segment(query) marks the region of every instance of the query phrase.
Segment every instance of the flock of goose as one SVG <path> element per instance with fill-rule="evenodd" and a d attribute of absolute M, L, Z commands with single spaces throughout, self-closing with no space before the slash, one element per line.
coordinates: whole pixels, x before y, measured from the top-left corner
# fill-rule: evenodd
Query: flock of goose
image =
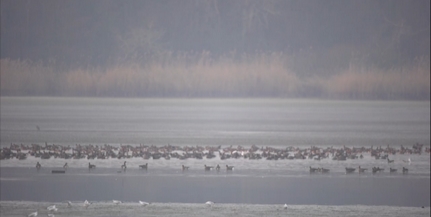
<path fill-rule="evenodd" d="M 329 173 L 331 169 L 320 167 L 314 168 L 310 166 L 309 168 L 309 172 L 312 173 Z M 204 170 L 206 171 L 210 171 L 215 169 L 216 171 L 220 171 L 221 169 L 220 165 L 218 163 L 215 167 L 204 164 Z M 378 167 L 377 167 L 372 167 L 371 170 L 373 174 L 382 172 L 386 169 Z M 354 173 L 356 170 L 356 168 L 350 167 L 345 167 L 345 170 L 346 174 Z M 122 169 L 117 172 L 127 171 L 127 161 L 124 161 L 120 168 Z M 369 168 L 364 168 L 360 166 L 358 168 L 358 173 L 365 173 L 368 169 Z M 140 165 L 139 164 L 139 169 L 146 170 L 148 170 L 148 163 Z M 235 167 L 231 165 L 226 164 L 225 169 L 226 167 L 226 171 L 233 171 Z M 91 170 L 96 168 L 96 165 L 92 164 L 89 161 L 88 165 L 88 169 Z M 395 173 L 399 170 L 398 169 L 390 167 L 389 170 L 390 173 Z M 188 171 L 190 167 L 188 166 L 182 165 L 181 169 L 183 170 L 181 171 Z M 408 168 L 404 167 L 402 167 L 402 171 L 403 175 L 408 173 Z M 63 172 L 67 171 L 68 166 L 67 162 L 63 166 Z M 36 168 L 38 171 L 41 167 L 41 165 L 38 161 L 36 164 Z M 409 157 L 408 160 L 403 160 L 404 164 L 405 163 L 411 164 L 411 160 Z M 387 160 L 389 164 L 394 162 L 394 160 L 390 160 L 389 157 Z M 58 173 L 58 170 L 52 170 L 54 171 L 52 172 L 57 171 Z"/>
<path fill-rule="evenodd" d="M 359 148 L 345 146 L 338 148 L 329 147 L 325 149 L 316 147 L 304 148 L 299 148 L 291 147 L 283 148 L 263 147 L 259 148 L 253 144 L 250 148 L 245 148 L 241 146 L 221 148 L 221 146 L 213 147 L 208 146 L 204 147 L 200 146 L 175 146 L 169 145 L 160 147 L 141 145 L 137 146 L 127 145 L 114 146 L 108 145 L 100 146 L 86 145 L 86 146 L 78 144 L 74 147 L 57 145 L 49 145 L 45 142 L 45 146 L 36 144 L 30 146 L 21 144 L 11 144 L 10 147 L 3 147 L 0 151 L 0 160 L 16 158 L 22 160 L 26 159 L 28 155 L 43 159 L 55 158 L 72 159 L 104 159 L 113 158 L 124 159 L 136 157 L 140 157 L 146 160 L 151 158 L 155 160 L 162 158 L 168 160 L 171 158 L 176 158 L 183 160 L 190 158 L 199 159 L 205 158 L 210 159 L 215 157 L 217 152 L 221 160 L 232 158 L 236 159 L 240 158 L 254 160 L 262 159 L 273 160 L 286 159 L 290 160 L 297 159 L 310 159 L 319 160 L 330 157 L 334 160 L 342 161 L 348 159 L 362 159 L 365 153 L 369 154 L 376 159 L 380 159 L 387 160 L 388 164 L 395 162 L 389 158 L 389 155 L 402 154 L 423 154 L 423 144 L 414 144 L 411 148 L 402 146 L 398 149 L 388 146 L 385 148 L 379 147 L 375 148 L 372 146 L 368 148 L 363 147 Z M 369 169 L 360 167 L 357 168 L 347 167 L 345 169 L 346 174 L 357 172 L 362 174 Z M 330 169 L 321 167 L 315 168 L 309 166 L 309 173 L 329 173 Z M 54 217 L 54 213 L 59 209 L 54 205 L 45 208 L 49 211 L 48 216 Z M 215 166 L 209 166 L 205 164 L 203 169 L 206 171 L 214 170 L 220 171 L 220 165 Z M 373 174 L 383 172 L 385 168 L 373 167 L 371 170 Z M 148 170 L 148 163 L 137 166 L 139 169 Z M 234 170 L 234 166 L 230 165 L 225 165 L 226 171 L 230 171 Z M 126 171 L 127 167 L 127 160 L 120 167 L 122 171 Z M 87 209 L 92 203 L 86 200 L 82 205 Z M 88 162 L 88 169 L 93 170 L 97 166 Z M 38 215 L 38 211 L 28 214 L 29 217 L 34 217 Z M 402 166 L 402 174 L 408 173 L 408 168 Z M 142 201 L 138 201 L 140 206 L 146 206 L 150 204 Z M 390 167 L 388 172 L 393 173 L 397 172 L 397 169 Z M 185 171 L 189 170 L 189 166 L 182 165 L 181 169 Z M 116 200 L 112 200 L 113 204 L 118 205 L 123 201 Z M 35 167 L 39 170 L 42 166 L 38 161 Z M 205 205 L 212 206 L 215 202 L 209 201 Z M 430 148 L 425 147 L 425 152 L 430 154 Z M 66 162 L 63 166 L 64 170 L 68 169 L 68 165 Z M 68 207 L 72 206 L 71 202 L 67 201 Z M 287 210 L 287 203 L 282 207 Z M 410 158 L 404 162 L 411 163 Z"/>
<path fill-rule="evenodd" d="M 215 167 L 215 170 L 220 171 L 221 168 L 219 164 L 216 165 L 218 166 L 207 166 L 206 163 L 204 166 L 204 170 L 207 171 L 213 170 Z M 127 171 L 127 161 L 124 161 L 120 168 L 122 169 L 117 172 Z M 148 163 L 140 165 L 139 164 L 139 169 L 146 170 L 148 170 Z M 88 165 L 88 169 L 91 170 L 96 168 L 96 165 L 89 162 Z M 226 165 L 226 171 L 232 171 L 234 170 L 234 166 L 230 165 Z M 182 171 L 188 171 L 190 167 L 188 166 L 182 165 Z M 36 169 L 39 170 L 40 170 L 42 166 L 41 165 L 38 161 L 36 164 Z M 64 171 L 68 169 L 69 167 L 67 161 L 63 166 Z M 58 170 L 52 170 L 55 171 L 60 171 Z"/>
<path fill-rule="evenodd" d="M 162 156 L 166 159 L 170 159 L 170 157 L 181 159 L 194 158 L 202 159 L 204 155 L 208 159 L 215 157 L 214 152 L 218 152 L 221 161 L 229 158 L 260 159 L 263 157 L 269 160 L 287 159 L 291 160 L 296 159 L 313 159 L 318 161 L 331 156 L 333 160 L 342 161 L 348 159 L 363 159 L 363 154 L 367 153 L 376 159 L 386 160 L 388 164 L 394 163 L 394 159 L 390 159 L 388 155 L 403 154 L 407 153 L 416 154 L 422 154 L 422 144 L 416 144 L 409 148 L 402 147 L 398 149 L 388 146 L 384 148 L 363 147 L 359 148 L 345 146 L 338 148 L 328 147 L 327 149 L 314 147 L 301 149 L 292 147 L 282 148 L 263 147 L 259 148 L 254 145 L 249 148 L 245 148 L 240 146 L 221 148 L 221 146 L 214 147 L 206 146 L 186 147 L 168 145 L 163 147 L 141 145 L 136 147 L 130 145 L 117 147 L 106 145 L 102 147 L 90 145 L 86 146 L 76 145 L 75 149 L 69 146 L 49 145 L 42 146 L 33 144 L 31 147 L 23 145 L 12 145 L 8 148 L 3 148 L 1 153 L 5 156 L 11 156 L 13 152 L 17 155 L 24 153 L 38 157 L 37 153 L 41 153 L 46 155 L 68 159 L 73 156 L 87 156 L 87 159 L 95 159 L 89 156 L 95 156 L 99 159 L 101 152 L 104 159 L 111 155 L 120 159 L 125 158 L 142 156 L 143 160 L 151 158 L 158 159 Z M 331 169 L 323 168 L 310 168 L 310 173 L 328 173 Z M 220 165 L 212 166 L 205 165 L 203 170 L 207 171 L 214 170 L 221 171 Z M 373 174 L 384 171 L 384 168 L 373 167 L 371 170 Z M 138 165 L 138 169 L 148 170 L 148 163 Z M 124 161 L 119 172 L 127 170 L 127 161 Z M 356 168 L 345 168 L 346 173 L 352 173 L 356 171 Z M 89 162 L 88 167 L 89 171 L 95 169 L 96 165 Z M 235 167 L 231 165 L 225 165 L 226 171 L 232 171 Z M 357 172 L 362 173 L 369 169 L 359 167 Z M 395 173 L 398 169 L 390 167 L 388 172 Z M 189 166 L 182 165 L 182 170 L 185 171 L 189 170 Z M 403 174 L 408 173 L 408 168 L 402 167 Z M 42 166 L 38 161 L 35 167 L 39 170 Z M 66 162 L 63 167 L 65 171 L 69 167 Z M 410 157 L 408 160 L 402 160 L 406 163 L 411 163 Z M 428 153 L 430 149 L 426 148 L 424 152 Z M 72 153 L 67 154 L 71 149 Z"/>
<path fill-rule="evenodd" d="M 388 145 L 384 148 L 380 147 L 347 147 L 345 146 L 336 148 L 332 147 L 323 148 L 319 147 L 304 147 L 302 148 L 289 146 L 285 148 L 263 147 L 258 148 L 255 144 L 248 148 L 240 146 L 235 147 L 231 146 L 222 148 L 221 146 L 176 146 L 168 144 L 163 146 L 145 145 L 141 144 L 136 146 L 130 145 L 123 145 L 115 146 L 106 144 L 101 146 L 91 144 L 87 145 L 76 144 L 75 146 L 67 146 L 45 143 L 45 145 L 33 144 L 29 145 L 19 144 L 12 144 L 8 147 L 4 147 L 0 149 L 0 160 L 14 159 L 25 160 L 29 156 L 44 159 L 56 158 L 67 159 L 103 159 L 116 158 L 121 159 L 136 158 L 151 159 L 155 160 L 176 158 L 182 160 L 193 158 L 194 159 L 210 159 L 218 157 L 222 160 L 229 159 L 244 159 L 257 160 L 262 159 L 271 160 L 318 159 L 330 158 L 341 161 L 348 159 L 362 159 L 364 154 L 368 154 L 377 159 L 388 159 L 389 155 L 401 154 L 415 154 L 430 153 L 430 148 L 426 147 L 423 151 L 423 144 L 417 143 L 410 147 L 405 147 L 395 148 Z"/>
<path fill-rule="evenodd" d="M 46 144 L 43 146 L 32 144 L 32 146 L 18 145 L 11 144 L 10 148 L 6 147 L 1 149 L 2 156 L 8 156 L 6 159 L 14 155 L 17 157 L 23 154 L 30 155 L 44 159 L 43 155 L 58 157 L 66 159 L 74 158 L 77 156 L 87 156 L 87 159 L 101 158 L 104 159 L 111 157 L 120 158 L 118 159 L 142 156 L 143 160 L 151 158 L 158 159 L 162 157 L 168 160 L 172 157 L 180 159 L 196 158 L 201 159 L 205 156 L 208 160 L 217 156 L 213 153 L 217 151 L 221 161 L 230 158 L 257 159 L 266 158 L 267 160 L 290 159 L 309 159 L 320 160 L 332 156 L 333 160 L 342 161 L 348 159 L 363 159 L 363 154 L 368 153 L 377 160 L 380 159 L 386 160 L 389 165 L 395 161 L 389 158 L 389 155 L 402 154 L 408 153 L 415 154 L 422 154 L 422 144 L 416 144 L 409 148 L 402 147 L 398 149 L 388 146 L 384 148 L 363 147 L 359 148 L 345 146 L 338 148 L 329 147 L 325 149 L 314 147 L 301 149 L 292 147 L 282 148 L 263 147 L 259 148 L 254 145 L 249 148 L 245 148 L 240 146 L 221 148 L 221 146 L 214 147 L 206 146 L 186 147 L 168 145 L 160 147 L 140 145 L 136 147 L 129 145 L 117 147 L 106 145 L 101 147 L 90 145 L 86 146 L 76 145 L 75 149 L 69 146 L 51 145 Z M 331 169 L 323 168 L 315 168 L 309 167 L 310 173 L 328 173 Z M 203 170 L 207 171 L 214 170 L 221 171 L 220 165 L 212 166 L 205 165 Z M 384 168 L 374 167 L 371 170 L 373 174 L 384 171 Z M 124 161 L 119 172 L 127 170 L 127 161 Z M 148 170 L 148 163 L 137 166 L 139 169 Z M 346 173 L 352 173 L 356 171 L 356 168 L 345 168 Z M 95 169 L 97 166 L 88 162 L 88 170 Z M 231 171 L 235 168 L 231 165 L 226 165 L 226 171 Z M 362 173 L 369 169 L 359 167 L 357 172 Z M 388 172 L 395 173 L 398 169 L 390 167 Z M 189 166 L 182 165 L 182 170 L 185 171 L 189 170 Z M 408 168 L 402 167 L 403 174 L 408 173 Z M 38 161 L 35 167 L 39 170 L 42 166 Z M 66 163 L 62 166 L 65 170 L 70 166 Z M 410 157 L 408 160 L 402 160 L 406 163 L 411 163 Z M 424 152 L 430 152 L 427 147 Z M 70 149 L 73 153 L 67 153 Z"/>
<path fill-rule="evenodd" d="M 363 154 L 367 153 L 376 159 L 380 159 L 387 160 L 388 164 L 395 162 L 389 158 L 389 155 L 402 154 L 423 154 L 423 144 L 415 144 L 410 148 L 402 147 L 398 149 L 388 146 L 385 148 L 379 147 L 375 148 L 372 146 L 368 148 L 363 147 L 359 148 L 345 146 L 338 148 L 329 147 L 325 149 L 316 147 L 304 148 L 299 148 L 291 147 L 283 148 L 263 147 L 259 148 L 253 144 L 250 148 L 245 148 L 241 146 L 221 148 L 221 146 L 213 147 L 208 146 L 204 147 L 200 146 L 174 146 L 170 145 L 158 147 L 142 145 L 137 146 L 127 145 L 114 146 L 108 145 L 100 146 L 75 144 L 76 147 L 56 145 L 49 145 L 45 142 L 45 146 L 36 144 L 29 145 L 23 145 L 11 144 L 10 147 L 4 147 L 0 149 L 0 160 L 16 158 L 24 161 L 29 155 L 37 158 L 48 159 L 52 157 L 56 158 L 71 159 L 104 159 L 113 158 L 124 159 L 136 157 L 140 157 L 146 160 L 151 158 L 155 160 L 162 158 L 168 160 L 171 158 L 176 158 L 183 160 L 190 158 L 199 159 L 205 158 L 210 159 L 215 157 L 217 152 L 221 160 L 232 158 L 236 159 L 240 158 L 254 160 L 262 159 L 273 160 L 286 159 L 290 160 L 297 159 L 310 159 L 319 160 L 330 157 L 334 160 L 342 161 L 348 159 L 363 159 Z M 360 167 L 357 168 L 347 167 L 345 169 L 346 174 L 357 172 L 362 174 L 369 169 Z M 309 173 L 329 173 L 330 169 L 321 167 L 315 168 L 309 166 Z M 50 217 L 54 217 L 54 212 L 59 210 L 54 204 L 46 208 Z M 205 164 L 203 169 L 206 171 L 214 170 L 220 171 L 220 165 L 215 166 L 209 166 Z M 383 172 L 385 168 L 373 167 L 371 170 L 373 174 Z M 139 169 L 148 170 L 148 163 L 137 166 Z M 92 203 L 86 200 L 82 205 L 87 209 Z M 234 166 L 230 165 L 226 165 L 226 171 L 230 171 L 234 170 Z M 150 203 L 142 201 L 138 201 L 140 206 L 148 206 Z M 127 168 L 127 160 L 120 167 L 124 172 Z M 88 169 L 93 170 L 97 166 L 88 162 Z M 30 217 L 36 217 L 38 214 L 38 210 L 28 215 Z M 402 166 L 402 174 L 408 173 L 408 168 Z M 123 201 L 113 200 L 112 203 L 119 206 Z M 390 167 L 388 172 L 393 173 L 397 172 L 397 169 Z M 182 165 L 182 170 L 185 171 L 189 170 L 189 166 Z M 209 201 L 204 204 L 211 207 L 215 202 Z M 42 166 L 38 161 L 35 167 L 39 170 Z M 430 148 L 425 147 L 425 152 L 430 154 Z M 67 206 L 72 208 L 72 203 L 67 200 Z M 66 162 L 63 166 L 64 170 L 68 169 L 68 165 Z M 406 164 L 411 162 L 410 158 L 407 160 L 403 160 Z M 287 209 L 287 204 L 284 204 L 283 209 Z"/>
<path fill-rule="evenodd" d="M 139 164 L 139 169 L 148 170 L 148 163 L 140 165 Z M 121 170 L 126 171 L 127 167 L 127 161 L 123 161 L 125 162 L 121 165 Z M 213 166 L 207 166 L 205 163 L 204 168 L 204 170 L 207 171 L 213 170 L 214 168 Z M 226 169 L 227 171 L 231 171 L 234 170 L 234 166 L 232 166 L 226 165 Z M 188 171 L 190 167 L 188 166 L 182 165 L 182 171 Z M 89 167 L 88 165 L 89 170 L 96 168 L 96 165 L 89 163 Z M 219 172 L 221 167 L 218 163 L 217 165 L 215 168 Z M 69 168 L 68 167 L 66 162 L 65 165 L 62 167 L 65 169 Z M 37 163 L 40 167 L 40 163 L 38 161 Z M 39 167 L 37 166 L 36 166 L 37 168 Z M 120 170 L 119 172 L 121 172 Z"/>
<path fill-rule="evenodd" d="M 314 168 L 310 166 L 309 168 L 309 172 L 312 173 L 329 173 L 330 171 L 330 169 L 322 168 L 324 167 L 318 168 Z M 379 173 L 384 171 L 384 168 L 376 167 L 372 167 L 372 173 L 374 174 Z M 345 170 L 346 174 L 354 173 L 356 170 L 356 168 L 350 167 L 345 167 Z M 361 166 L 359 166 L 358 169 L 358 173 L 362 173 L 366 172 L 367 168 L 361 168 Z M 398 170 L 395 168 L 390 167 L 389 170 L 390 173 L 396 173 Z M 404 167 L 402 167 L 402 172 L 403 174 L 407 174 L 408 172 L 408 168 Z"/>

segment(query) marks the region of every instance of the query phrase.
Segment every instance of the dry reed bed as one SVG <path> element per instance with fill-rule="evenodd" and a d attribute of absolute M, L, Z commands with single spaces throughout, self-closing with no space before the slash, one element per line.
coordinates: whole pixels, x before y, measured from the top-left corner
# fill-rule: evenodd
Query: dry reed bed
<path fill-rule="evenodd" d="M 176 55 L 168 54 L 160 58 L 148 60 L 146 64 L 140 64 L 136 62 L 118 64 L 102 69 L 98 68 L 86 69 L 79 68 L 63 71 L 56 71 L 53 66 L 22 60 L 1 59 L 1 95 L 93 96 L 134 97 L 283 97 L 314 97 L 352 99 L 430 99 L 430 72 L 429 61 L 421 61 L 414 66 L 385 70 L 374 68 L 357 67 L 338 72 L 334 72 L 332 76 L 324 76 L 300 77 L 290 70 L 287 63 L 288 56 L 281 53 L 266 53 L 250 55 L 227 55 L 216 58 L 211 57 L 210 53 L 204 52 L 193 54 L 185 53 Z"/>

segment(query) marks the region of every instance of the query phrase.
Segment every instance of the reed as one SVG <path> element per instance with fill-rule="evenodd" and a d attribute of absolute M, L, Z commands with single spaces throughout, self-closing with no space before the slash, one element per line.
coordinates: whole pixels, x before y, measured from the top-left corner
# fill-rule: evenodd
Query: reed
<path fill-rule="evenodd" d="M 0 91 L 1 95 L 48 95 L 52 92 L 57 92 L 59 77 L 54 71 L 52 67 L 45 66 L 40 62 L 34 62 L 27 60 L 22 60 L 0 59 L 0 74 L 1 86 Z"/>
<path fill-rule="evenodd" d="M 328 95 L 334 98 L 363 99 L 430 99 L 430 70 L 429 65 L 421 63 L 417 65 L 408 67 L 402 67 L 385 70 L 374 68 L 367 69 L 363 68 L 351 68 L 332 77 L 326 82 L 326 91 Z"/>
<path fill-rule="evenodd" d="M 112 97 L 302 97 L 348 99 L 415 99 L 430 100 L 430 73 L 429 60 L 422 60 L 413 65 L 385 70 L 371 67 L 352 67 L 334 73 L 330 76 L 321 76 L 317 74 L 310 76 L 299 76 L 289 68 L 289 56 L 282 53 L 271 53 L 257 52 L 253 54 L 238 54 L 234 52 L 213 58 L 210 52 L 202 52 L 176 53 L 168 52 L 159 57 L 147 60 L 145 64 L 137 62 L 120 63 L 104 68 L 80 68 L 58 71 L 54 66 L 25 60 L 1 59 L 1 95 L 81 96 Z"/>

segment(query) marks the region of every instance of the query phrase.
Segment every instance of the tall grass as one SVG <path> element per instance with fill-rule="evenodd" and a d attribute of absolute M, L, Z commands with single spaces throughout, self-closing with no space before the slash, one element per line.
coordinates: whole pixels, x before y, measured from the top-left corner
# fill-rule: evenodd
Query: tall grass
<path fill-rule="evenodd" d="M 177 54 L 167 53 L 161 57 L 155 58 L 143 64 L 138 62 L 126 63 L 120 63 L 106 68 L 82 69 L 78 68 L 65 71 L 55 71 L 53 66 L 22 60 L 1 59 L 1 95 L 25 95 L 121 97 L 314 97 L 346 99 L 430 99 L 430 72 L 429 61 L 420 61 L 414 66 L 385 70 L 374 68 L 354 67 L 334 73 L 332 77 L 315 75 L 310 77 L 298 76 L 290 69 L 288 64 L 289 56 L 281 53 L 261 53 L 240 55 L 232 53 L 215 58 L 208 51 L 200 53 L 181 53 Z"/>
<path fill-rule="evenodd" d="M 47 95 L 60 94 L 55 90 L 60 90 L 58 81 L 60 81 L 59 75 L 55 73 L 52 67 L 46 66 L 39 62 L 33 62 L 26 60 L 20 60 L 0 59 L 0 75 L 1 85 L 0 89 L 1 91 L 1 95 Z"/>
<path fill-rule="evenodd" d="M 335 98 L 366 99 L 430 99 L 430 70 L 429 63 L 421 60 L 416 65 L 385 70 L 374 68 L 369 69 L 363 68 L 350 68 L 328 79 L 326 86 L 328 95 Z"/>

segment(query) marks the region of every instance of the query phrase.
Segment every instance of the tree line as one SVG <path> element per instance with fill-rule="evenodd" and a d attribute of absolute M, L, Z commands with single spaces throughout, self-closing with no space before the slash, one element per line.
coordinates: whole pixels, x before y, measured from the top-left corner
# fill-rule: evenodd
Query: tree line
<path fill-rule="evenodd" d="M 383 99 L 404 98 L 429 98 L 430 15 L 430 2 L 425 0 L 410 1 L 396 0 L 392 1 L 378 0 L 349 1 L 339 0 L 322 1 L 306 0 L 250 0 L 234 1 L 212 0 L 155 1 L 149 0 L 100 0 L 88 1 L 82 0 L 66 1 L 44 0 L 1 0 L 1 95 L 14 95 L 154 96 L 273 96 L 361 98 L 379 98 Z"/>

